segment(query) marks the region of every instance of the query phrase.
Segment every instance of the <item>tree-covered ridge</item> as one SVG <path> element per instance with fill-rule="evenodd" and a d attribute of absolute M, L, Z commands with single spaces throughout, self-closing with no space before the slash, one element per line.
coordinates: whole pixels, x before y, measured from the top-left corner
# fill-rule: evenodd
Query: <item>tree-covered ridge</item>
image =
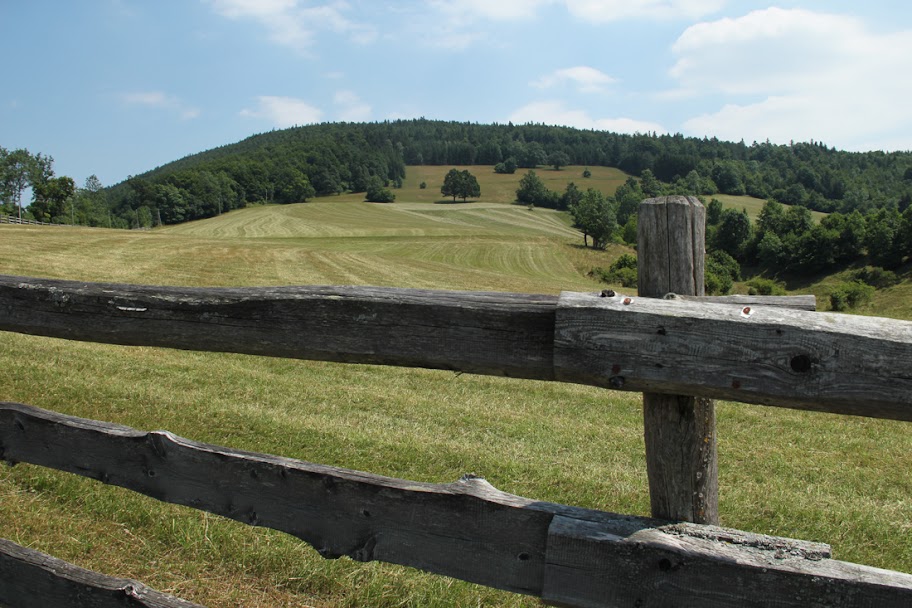
<path fill-rule="evenodd" d="M 765 142 L 748 144 L 677 135 L 625 134 L 542 125 L 482 124 L 415 119 L 372 123 L 330 123 L 299 127 L 255 135 L 240 142 L 181 159 L 132 179 L 114 188 L 115 215 L 127 216 L 144 206 L 160 215 L 165 224 L 214 215 L 226 210 L 258 202 L 294 202 L 345 191 L 365 192 L 370 178 L 375 175 L 388 185 L 404 178 L 405 165 L 479 165 L 530 168 L 548 164 L 616 167 L 638 177 L 647 176 L 691 194 L 745 194 L 820 211 L 849 213 L 893 206 L 902 211 L 912 203 L 912 154 L 875 152 L 857 153 L 838 151 L 818 142 L 778 145 Z"/>
<path fill-rule="evenodd" d="M 341 192 L 364 192 L 379 179 L 383 188 L 400 184 L 407 165 L 490 165 L 496 171 L 509 173 L 518 168 L 573 165 L 616 167 L 639 178 L 645 184 L 655 179 L 666 190 L 699 195 L 744 194 L 825 212 L 863 213 L 887 207 L 903 211 L 912 204 L 912 152 L 841 152 L 818 142 L 778 145 L 765 142 L 748 144 L 679 135 L 627 134 L 534 124 L 481 124 L 414 119 L 371 123 L 328 123 L 268 132 L 169 163 L 104 191 L 110 213 L 88 214 L 89 221 L 98 222 L 107 214 L 107 224 L 126 227 L 179 222 L 208 217 L 253 203 L 289 203 Z M 44 200 L 57 200 L 67 193 L 67 184 L 59 183 L 44 193 Z M 18 189 L 7 184 L 1 193 L 8 209 Z M 11 184 L 6 172 L 0 183 Z M 54 207 L 42 211 L 54 216 Z"/>
<path fill-rule="evenodd" d="M 356 125 L 337 125 L 338 129 L 295 128 L 253 136 L 238 143 L 184 158 L 139 176 L 132 177 L 112 189 L 112 204 L 115 215 L 168 224 L 209 217 L 250 204 L 304 202 L 313 197 L 349 192 L 365 192 L 379 180 L 384 188 L 391 184 L 400 184 L 406 173 L 401 148 L 388 139 L 378 141 Z"/>

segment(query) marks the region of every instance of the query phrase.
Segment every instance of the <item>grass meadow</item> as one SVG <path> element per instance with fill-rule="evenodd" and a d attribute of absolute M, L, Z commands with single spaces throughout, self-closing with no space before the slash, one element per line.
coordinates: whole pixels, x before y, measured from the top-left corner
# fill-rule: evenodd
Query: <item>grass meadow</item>
<path fill-rule="evenodd" d="M 539 499 L 644 516 L 649 512 L 639 395 L 579 386 L 434 371 L 82 343 L 0 332 L 1 399 L 150 430 L 165 429 L 196 440 L 420 481 L 451 482 L 465 473 L 479 474 L 504 491 Z M 0 226 L 0 273 L 94 281 L 213 286 L 337 284 L 554 293 L 564 290 L 592 291 L 602 288 L 585 274 L 594 265 L 606 265 L 623 250 L 587 251 L 562 214 L 504 204 L 493 186 L 493 173 L 482 181 L 483 199 L 469 204 L 437 204 L 444 168 L 414 168 L 396 204 L 374 206 L 343 195 L 300 205 L 249 208 L 204 221 L 145 232 L 55 227 Z M 0 467 L 0 536 L 110 575 L 135 578 L 151 586 L 212 607 L 499 606 L 535 606 L 538 601 L 392 565 L 321 559 L 311 547 L 283 534 L 255 528 L 62 473 L 22 464 Z M 831 543 L 837 558 L 912 573 L 912 433 L 909 424 L 720 402 L 718 408 L 720 511 L 724 526 Z M 912 317 L 912 310 L 883 300 L 894 316 Z M 622 178 L 605 169 L 604 187 Z M 903 302 L 904 284 L 890 301 Z"/>

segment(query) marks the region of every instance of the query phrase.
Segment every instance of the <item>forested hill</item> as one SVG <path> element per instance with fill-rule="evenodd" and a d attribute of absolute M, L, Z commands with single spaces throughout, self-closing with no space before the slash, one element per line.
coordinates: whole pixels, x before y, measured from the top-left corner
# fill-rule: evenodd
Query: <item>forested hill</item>
<path fill-rule="evenodd" d="M 395 187 L 405 175 L 406 165 L 497 165 L 505 171 L 555 163 L 616 167 L 641 178 L 646 171 L 683 194 L 745 194 L 826 212 L 868 211 L 884 207 L 907 208 L 912 202 L 912 152 L 843 152 L 817 142 L 782 145 L 687 138 L 681 135 L 625 134 L 532 124 L 525 125 L 460 123 L 419 119 L 366 124 L 330 123 L 273 131 L 175 161 L 110 188 L 108 200 L 116 217 L 139 223 L 173 223 L 213 216 L 228 210 L 260 202 L 288 203 L 304 201 L 314 196 L 365 191 L 372 178 Z"/>

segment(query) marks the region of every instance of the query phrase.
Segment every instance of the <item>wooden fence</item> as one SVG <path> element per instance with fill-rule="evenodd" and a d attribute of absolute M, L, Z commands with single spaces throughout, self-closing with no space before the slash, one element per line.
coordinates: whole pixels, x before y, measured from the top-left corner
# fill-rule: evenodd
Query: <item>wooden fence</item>
<path fill-rule="evenodd" d="M 43 222 L 26 218 L 21 218 L 14 216 L 0 214 L 0 224 L 13 224 L 30 225 L 53 226 L 61 226 L 65 224 L 55 224 L 47 222 Z"/>
<path fill-rule="evenodd" d="M 420 367 L 587 384 L 672 398 L 678 412 L 694 397 L 699 411 L 708 412 L 713 398 L 802 409 L 912 421 L 912 322 L 811 312 L 806 298 L 704 300 L 692 297 L 651 298 L 604 292 L 597 294 L 563 293 L 559 296 L 355 287 L 206 288 L 148 287 L 0 276 L 0 330 L 67 339 L 332 361 Z M 912 575 L 832 560 L 828 545 L 754 534 L 697 523 L 622 515 L 536 501 L 500 492 L 481 479 L 469 476 L 451 484 L 419 483 L 195 442 L 164 432 L 150 432 L 67 416 L 18 403 L 0 403 L 0 458 L 59 469 L 250 524 L 277 529 L 310 543 L 322 555 L 402 564 L 570 606 L 912 606 Z M 99 576 L 4 541 L 0 543 L 0 606 L 120 606 L 190 606 L 129 581 Z M 654 514 L 677 506 L 649 469 Z M 685 487 L 692 515 L 675 519 L 713 520 L 713 498 L 695 502 Z M 661 215 L 673 217 L 676 204 L 702 213 L 692 200 L 663 199 Z M 714 444 L 714 428 L 704 420 L 698 443 Z M 683 274 L 702 284 L 700 256 Z M 702 250 L 701 237 L 682 239 L 690 250 Z M 641 266 L 652 253 L 640 243 Z M 77 591 L 85 604 L 63 601 Z"/>

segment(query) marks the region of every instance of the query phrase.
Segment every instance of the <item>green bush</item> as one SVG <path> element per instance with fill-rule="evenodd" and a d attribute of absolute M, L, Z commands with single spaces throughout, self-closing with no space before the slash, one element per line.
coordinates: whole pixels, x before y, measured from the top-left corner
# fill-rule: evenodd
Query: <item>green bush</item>
<path fill-rule="evenodd" d="M 729 293 L 734 283 L 729 276 L 716 274 L 707 268 L 704 273 L 704 289 L 706 295 L 724 295 Z"/>
<path fill-rule="evenodd" d="M 786 292 L 783 284 L 769 279 L 759 277 L 748 281 L 748 291 L 749 295 L 785 295 Z"/>
<path fill-rule="evenodd" d="M 422 190 L 427 188 L 427 183 L 424 181 L 422 181 L 419 185 L 419 189 L 423 189 Z"/>
<path fill-rule="evenodd" d="M 714 250 L 707 257 L 705 261 L 704 282 L 705 291 L 707 295 L 723 295 L 729 293 L 735 281 L 741 280 L 740 265 L 731 255 L 721 250 Z"/>
<path fill-rule="evenodd" d="M 636 255 L 628 254 L 622 254 L 607 270 L 601 267 L 594 268 L 590 271 L 589 275 L 605 283 L 612 284 L 619 284 L 627 288 L 636 288 L 638 279 L 637 260 Z"/>
<path fill-rule="evenodd" d="M 868 266 L 854 273 L 854 279 L 864 283 L 877 289 L 883 289 L 894 286 L 901 281 L 895 272 L 884 269 L 880 267 Z"/>
<path fill-rule="evenodd" d="M 830 295 L 830 299 L 831 309 L 835 311 L 842 311 L 857 307 L 857 306 L 870 300 L 874 294 L 875 288 L 860 281 L 853 281 L 840 284 Z"/>

